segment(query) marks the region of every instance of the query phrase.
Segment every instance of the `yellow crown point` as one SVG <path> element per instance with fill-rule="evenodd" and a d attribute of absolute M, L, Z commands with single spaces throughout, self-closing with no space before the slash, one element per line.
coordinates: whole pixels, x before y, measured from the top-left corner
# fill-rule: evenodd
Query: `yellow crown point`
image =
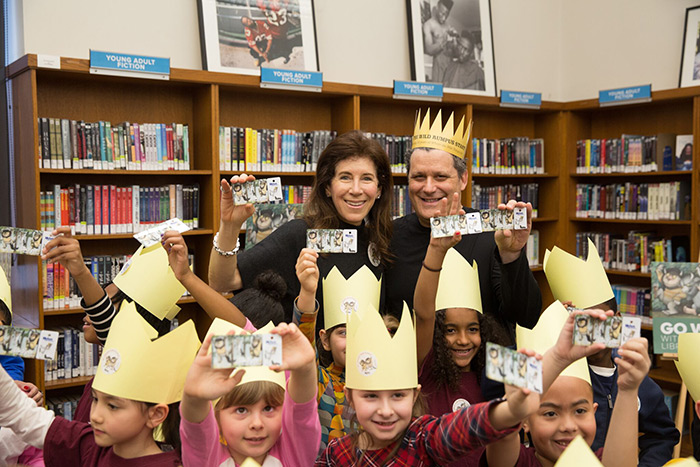
<path fill-rule="evenodd" d="M 563 302 L 571 301 L 573 306 L 584 309 L 597 306 L 615 297 L 611 286 L 595 245 L 589 238 L 588 243 L 588 257 L 585 261 L 555 246 L 552 251 L 546 250 L 543 264 L 543 268 L 554 298 Z"/>
<path fill-rule="evenodd" d="M 473 268 L 469 263 L 456 249 L 450 248 L 445 256 L 440 277 L 437 291 L 435 309 L 440 310 L 450 308 L 467 308 L 482 312 L 482 308 L 478 268 L 476 261 L 473 262 Z"/>
<path fill-rule="evenodd" d="M 517 349 L 523 348 L 532 350 L 540 354 L 544 354 L 548 350 L 556 343 L 569 314 L 565 307 L 557 300 L 550 305 L 541 315 L 536 325 L 532 330 L 516 325 L 516 333 Z M 560 375 L 567 376 L 577 377 L 591 384 L 590 376 L 586 359 L 582 358 L 569 365 Z"/>
<path fill-rule="evenodd" d="M 113 320 L 107 340 L 105 344 L 93 384 L 95 389 L 110 395 L 143 402 L 168 404 L 176 402 L 181 399 L 186 376 L 200 345 L 192 319 L 187 321 L 171 332 L 155 340 L 157 333 L 138 313 L 133 302 L 125 302 Z"/>
<path fill-rule="evenodd" d="M 249 457 L 245 459 L 241 465 L 240 463 L 240 467 L 260 467 L 260 464 L 250 457 Z"/>
<path fill-rule="evenodd" d="M 459 158 L 464 158 L 466 154 L 471 132 L 472 123 L 470 120 L 465 133 L 464 122 L 464 116 L 456 132 L 454 130 L 454 111 L 449 117 L 444 127 L 442 125 L 442 115 L 440 109 L 432 125 L 430 123 L 430 109 L 426 113 L 425 118 L 421 121 L 419 110 L 414 127 L 414 134 L 412 140 L 412 148 L 429 148 L 442 150 L 451 154 Z"/>
<path fill-rule="evenodd" d="M 164 248 L 158 243 L 146 248 L 142 246 L 132 255 L 129 263 L 113 281 L 115 285 L 134 301 L 146 309 L 160 320 L 172 315 L 173 307 L 186 291 L 185 287 L 178 281 L 170 267 L 167 254 Z"/>
<path fill-rule="evenodd" d="M 667 462 L 663 467 L 671 466 L 672 465 L 675 467 L 698 467 L 698 461 L 692 456 L 688 458 L 682 458 L 672 459 Z"/>
<path fill-rule="evenodd" d="M 257 381 L 267 381 L 277 384 L 284 389 L 286 389 L 286 384 L 285 373 L 282 371 L 278 372 L 271 370 L 266 366 L 252 366 L 244 368 L 245 372 L 240 384 Z M 234 324 L 216 317 L 207 332 L 207 336 L 212 335 L 226 335 L 229 331 L 234 330 L 236 334 L 251 334 L 247 331 L 239 327 Z M 272 322 L 268 322 L 265 326 L 259 329 L 252 334 L 269 334 L 271 330 L 275 327 Z M 232 376 L 241 369 L 234 369 L 231 374 Z"/>
<path fill-rule="evenodd" d="M 399 326 L 392 339 L 378 311 L 370 306 L 365 310 L 351 315 L 348 324 L 346 359 L 346 387 L 361 390 L 385 390 L 414 388 L 418 386 L 416 351 L 416 336 L 410 312 L 405 304 Z"/>
<path fill-rule="evenodd" d="M 323 297 L 324 329 L 328 330 L 340 324 L 346 324 L 348 315 L 370 305 L 377 309 L 379 308 L 381 289 L 381 282 L 367 266 L 363 264 L 348 280 L 344 277 L 337 267 L 333 267 L 329 273 L 322 281 Z"/>
<path fill-rule="evenodd" d="M 692 333 L 686 333 L 678 335 L 678 360 L 675 362 L 679 373 L 685 383 L 692 398 L 696 401 L 700 400 L 700 373 L 697 367 L 697 356 L 700 355 L 700 334 Z"/>
<path fill-rule="evenodd" d="M 12 308 L 11 287 L 4 270 L 1 266 L 0 269 L 0 299 L 7 307 L 12 314 Z"/>
<path fill-rule="evenodd" d="M 582 437 L 580 434 L 566 447 L 555 464 L 555 467 L 594 467 L 598 466 L 602 467 L 602 464 Z"/>

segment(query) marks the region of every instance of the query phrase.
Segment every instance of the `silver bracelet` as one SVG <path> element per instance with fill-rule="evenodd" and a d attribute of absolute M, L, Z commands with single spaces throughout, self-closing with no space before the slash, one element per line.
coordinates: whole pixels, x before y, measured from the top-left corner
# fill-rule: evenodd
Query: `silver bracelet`
<path fill-rule="evenodd" d="M 219 232 L 217 232 L 213 240 L 213 247 L 216 252 L 220 255 L 225 257 L 229 257 L 237 255 L 239 251 L 240 245 L 240 239 L 237 238 L 236 246 L 233 250 L 227 251 L 222 250 L 219 246 L 218 241 Z"/>

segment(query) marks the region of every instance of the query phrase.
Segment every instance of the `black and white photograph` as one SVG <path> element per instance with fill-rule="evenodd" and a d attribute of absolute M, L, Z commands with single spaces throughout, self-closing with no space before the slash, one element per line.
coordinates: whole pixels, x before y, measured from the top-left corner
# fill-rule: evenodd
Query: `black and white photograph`
<path fill-rule="evenodd" d="M 679 87 L 695 86 L 700 85 L 700 6 L 687 8 L 685 16 L 685 26 L 682 50 L 680 75 L 679 80 Z"/>
<path fill-rule="evenodd" d="M 198 0 L 203 68 L 210 71 L 216 71 L 260 75 L 260 67 L 308 71 L 319 71 L 312 0 Z"/>
<path fill-rule="evenodd" d="M 412 78 L 419 82 L 428 82 L 441 83 L 447 92 L 492 96 L 496 96 L 496 84 L 490 8 L 490 0 L 408 0 L 409 34 L 411 50 Z"/>

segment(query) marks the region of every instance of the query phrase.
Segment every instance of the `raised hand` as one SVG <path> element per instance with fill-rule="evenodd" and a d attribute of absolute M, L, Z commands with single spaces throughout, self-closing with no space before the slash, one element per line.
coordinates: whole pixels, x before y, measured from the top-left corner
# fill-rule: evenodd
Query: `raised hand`
<path fill-rule="evenodd" d="M 591 309 L 589 310 L 580 310 L 570 313 L 561 331 L 558 339 L 554 346 L 548 351 L 560 367 L 561 370 L 578 359 L 590 356 L 605 348 L 605 344 L 597 343 L 587 346 L 573 345 L 574 323 L 576 315 L 586 314 L 603 321 L 614 314 L 612 310 L 605 311 L 598 309 Z"/>
<path fill-rule="evenodd" d="M 651 363 L 648 351 L 648 342 L 646 338 L 636 338 L 628 341 L 618 349 L 619 357 L 614 359 L 618 369 L 618 385 L 619 391 L 637 391 L 642 381 L 649 371 Z"/>
<path fill-rule="evenodd" d="M 435 212 L 435 217 L 456 215 L 465 213 L 461 207 L 459 193 L 454 193 L 448 203 L 448 198 L 446 197 L 439 201 L 439 210 Z M 440 251 L 445 252 L 460 242 L 463 234 L 457 230 L 452 237 L 433 238 L 431 235 L 430 246 L 439 250 Z"/>
<path fill-rule="evenodd" d="M 315 360 L 315 353 L 309 341 L 295 324 L 281 323 L 270 332 L 273 334 L 279 334 L 282 338 L 282 365 L 269 367 L 273 370 L 288 370 L 292 371 L 311 368 L 313 371 Z"/>
<path fill-rule="evenodd" d="M 185 381 L 184 392 L 188 397 L 203 400 L 214 400 L 230 392 L 241 380 L 245 370 L 239 370 L 231 377 L 231 369 L 218 369 L 212 368 L 212 355 L 208 353 L 211 345 L 212 335 L 207 336 L 189 370 Z"/>
<path fill-rule="evenodd" d="M 538 393 L 526 388 L 521 388 L 505 384 L 505 391 L 508 407 L 514 418 L 521 421 L 523 420 L 539 409 L 540 399 L 541 395 Z M 539 361 L 543 357 L 531 350 L 521 349 L 517 351 L 531 357 L 536 357 Z"/>
<path fill-rule="evenodd" d="M 523 207 L 527 208 L 527 230 L 522 230 L 506 229 L 495 232 L 495 241 L 498 248 L 503 263 L 506 264 L 517 260 L 520 255 L 521 251 L 526 245 L 532 226 L 532 207 L 531 203 L 516 202 L 515 200 L 509 200 L 507 204 L 502 203 L 498 205 L 498 209 L 503 210 L 508 210 L 512 211 L 515 207 Z"/>
<path fill-rule="evenodd" d="M 230 181 L 222 179 L 220 185 L 221 198 L 220 205 L 220 216 L 222 227 L 227 226 L 234 226 L 237 233 L 247 218 L 251 216 L 254 212 L 254 206 L 250 203 L 240 205 L 236 205 L 234 200 L 233 191 L 235 185 L 241 185 L 247 182 L 255 180 L 255 176 L 242 174 L 240 175 L 231 177 Z"/>
<path fill-rule="evenodd" d="M 314 250 L 310 248 L 303 248 L 300 253 L 296 265 L 296 274 L 301 286 L 302 290 L 315 296 L 319 278 L 319 270 L 317 265 L 318 253 Z"/>
<path fill-rule="evenodd" d="M 90 273 L 85 265 L 79 242 L 72 236 L 70 227 L 65 226 L 57 228 L 51 234 L 56 237 L 48 242 L 42 251 L 42 260 L 61 263 L 68 271 L 71 275 L 76 276 L 82 273 Z"/>
<path fill-rule="evenodd" d="M 181 234 L 174 230 L 169 230 L 164 233 L 162 237 L 161 243 L 168 253 L 168 258 L 170 266 L 177 279 L 181 281 L 189 275 L 193 273 L 189 266 L 188 252 L 188 248 Z"/>

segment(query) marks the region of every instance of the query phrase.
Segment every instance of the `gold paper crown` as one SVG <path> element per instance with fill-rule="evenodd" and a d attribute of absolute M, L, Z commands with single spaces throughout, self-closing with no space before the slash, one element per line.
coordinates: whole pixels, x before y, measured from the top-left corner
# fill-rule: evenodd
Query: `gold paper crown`
<path fill-rule="evenodd" d="M 678 358 L 676 364 L 679 374 L 685 383 L 694 401 L 700 400 L 700 372 L 698 368 L 697 358 L 700 353 L 700 334 L 690 333 L 686 333 L 678 335 Z"/>
<path fill-rule="evenodd" d="M 672 465 L 675 467 L 697 467 L 699 462 L 692 457 L 686 458 L 682 458 L 672 459 L 667 462 L 663 467 L 671 466 Z"/>
<path fill-rule="evenodd" d="M 150 312 L 160 320 L 164 318 L 172 319 L 179 310 L 175 304 L 187 289 L 177 280 L 168 262 L 168 256 L 164 248 L 158 243 L 147 248 L 141 246 L 132 256 L 129 263 L 113 281 L 115 285 L 133 300 Z"/>
<path fill-rule="evenodd" d="M 240 467 L 260 467 L 260 464 L 252 458 L 250 457 L 249 457 L 245 459 L 241 465 L 240 463 Z"/>
<path fill-rule="evenodd" d="M 555 246 L 552 251 L 546 250 L 543 264 L 543 268 L 554 298 L 563 302 L 571 301 L 573 306 L 584 309 L 597 306 L 615 297 L 594 243 L 588 238 L 588 257 L 586 261 L 574 256 Z"/>
<path fill-rule="evenodd" d="M 346 357 L 346 387 L 361 390 L 390 390 L 414 388 L 418 386 L 416 352 L 416 336 L 410 312 L 405 303 L 399 327 L 392 338 L 378 312 L 372 306 L 350 315 L 348 322 Z"/>
<path fill-rule="evenodd" d="M 443 129 L 442 123 L 441 110 L 439 111 L 431 127 L 430 124 L 430 110 L 429 108 L 421 122 L 420 110 L 418 111 L 415 123 L 414 133 L 412 139 L 412 148 L 431 148 L 445 151 L 461 159 L 465 157 L 470 138 L 472 123 L 471 119 L 465 130 L 464 125 L 465 118 L 463 117 L 456 131 L 454 131 L 454 111 L 450 116 L 446 124 Z"/>
<path fill-rule="evenodd" d="M 598 466 L 602 467 L 602 464 L 580 434 L 566 447 L 555 464 L 555 467 L 594 467 Z"/>
<path fill-rule="evenodd" d="M 440 310 L 450 308 L 467 308 L 475 310 L 481 313 L 483 312 L 482 308 L 478 270 L 478 266 L 475 260 L 472 267 L 469 263 L 456 249 L 450 247 L 444 259 L 437 290 L 435 309 Z"/>
<path fill-rule="evenodd" d="M 12 314 L 12 308 L 11 287 L 3 268 L 0 266 L 0 299 L 7 307 Z"/>
<path fill-rule="evenodd" d="M 109 395 L 143 402 L 171 404 L 181 399 L 186 376 L 200 345 L 193 322 L 189 320 L 171 332 L 153 341 L 158 333 L 137 313 L 134 302 L 125 302 L 113 320 L 92 387 Z"/>
<path fill-rule="evenodd" d="M 377 309 L 379 308 L 381 285 L 381 278 L 377 279 L 375 274 L 365 264 L 348 279 L 345 278 L 335 265 L 323 280 L 323 299 L 324 329 L 328 330 L 335 326 L 347 323 L 347 318 L 350 313 L 365 309 L 370 305 Z"/>
<path fill-rule="evenodd" d="M 552 347 L 557 341 L 569 314 L 564 306 L 559 301 L 555 301 L 542 313 L 536 326 L 531 330 L 516 325 L 516 339 L 518 349 L 524 348 L 532 350 L 538 353 L 543 354 Z M 586 359 L 582 358 L 573 362 L 560 375 L 577 377 L 591 383 L 590 376 Z"/>
<path fill-rule="evenodd" d="M 244 368 L 245 372 L 240 384 L 257 381 L 268 381 L 277 384 L 286 390 L 285 371 L 278 372 L 271 370 L 266 366 L 250 366 Z M 250 334 L 249 332 L 229 322 L 215 317 L 206 335 L 226 335 L 230 330 L 235 330 L 237 334 Z M 270 321 L 268 324 L 252 334 L 267 334 L 276 326 Z M 230 375 L 234 374 L 240 369 L 234 369 Z"/>

